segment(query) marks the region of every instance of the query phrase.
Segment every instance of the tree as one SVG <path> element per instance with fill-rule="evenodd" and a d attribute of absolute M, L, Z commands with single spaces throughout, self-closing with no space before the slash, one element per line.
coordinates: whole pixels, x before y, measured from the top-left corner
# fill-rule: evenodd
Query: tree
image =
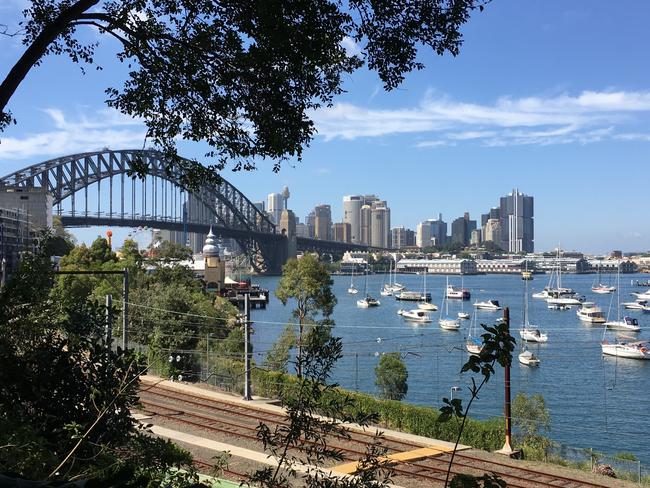
<path fill-rule="evenodd" d="M 265 359 L 264 364 L 265 368 L 273 371 L 277 371 L 285 373 L 287 372 L 287 367 L 290 357 L 291 349 L 297 344 L 297 338 L 294 329 L 291 325 L 287 325 L 279 337 L 268 352 Z"/>
<path fill-rule="evenodd" d="M 299 327 L 298 348 L 298 357 L 302 358 L 302 345 L 304 326 L 308 324 L 334 325 L 330 318 L 337 300 L 330 287 L 333 283 L 325 265 L 319 262 L 313 254 L 303 255 L 300 259 L 291 259 L 283 266 L 283 273 L 275 292 L 275 294 L 285 307 L 291 298 L 296 301 L 296 307 L 291 314 L 297 319 Z M 301 363 L 300 359 L 297 363 L 297 374 L 300 378 L 302 372 L 300 368 Z"/>
<path fill-rule="evenodd" d="M 190 469 L 191 457 L 167 441 L 148 435 L 132 418 L 130 411 L 137 403 L 138 376 L 144 371 L 133 353 L 120 350 L 113 352 L 104 340 L 105 310 L 86 300 L 69 304 L 47 298 L 55 280 L 45 234 L 36 254 L 23 255 L 19 268 L 0 292 L 0 471 L 28 478 L 55 481 L 75 479 L 90 479 L 97 481 L 96 486 L 135 486 L 158 485 L 172 467 Z"/>
<path fill-rule="evenodd" d="M 377 366 L 375 368 L 375 374 L 376 376 L 375 383 L 379 390 L 380 397 L 385 399 L 401 401 L 406 395 L 408 391 L 408 372 L 405 364 L 398 352 L 392 352 L 382 355 Z"/>
<path fill-rule="evenodd" d="M 549 440 L 543 435 L 550 431 L 550 413 L 546 407 L 544 397 L 540 394 L 534 394 L 529 396 L 520 391 L 516 396 L 512 404 L 512 415 L 514 427 L 518 429 L 520 433 L 519 439 L 525 452 L 528 457 L 538 457 L 543 458 L 549 445 Z"/>
<path fill-rule="evenodd" d="M 387 91 L 399 86 L 407 72 L 425 67 L 417 58 L 419 46 L 427 46 L 438 54 L 458 54 L 463 41 L 460 29 L 475 9 L 481 10 L 490 0 L 430 0 L 419 2 L 404 0 L 317 0 L 302 2 L 263 0 L 244 2 L 224 2 L 212 0 L 31 0 L 24 12 L 21 33 L 25 51 L 0 84 L 0 131 L 15 119 L 7 109 L 9 101 L 30 70 L 49 55 L 67 54 L 74 63 L 95 66 L 95 51 L 107 36 L 119 43 L 118 60 L 128 66 L 128 77 L 121 88 L 107 88 L 107 104 L 130 116 L 141 118 L 147 126 L 147 139 L 170 156 L 176 156 L 176 140 L 205 141 L 212 149 L 205 155 L 215 162 L 208 168 L 186 165 L 179 159 L 169 159 L 168 170 L 174 160 L 183 183 L 198 184 L 234 159 L 236 169 L 252 169 L 256 159 L 273 159 L 275 171 L 286 157 L 300 157 L 316 131 L 309 112 L 332 103 L 333 97 L 342 92 L 342 79 L 365 63 L 377 72 Z M 92 27 L 102 40 L 84 43 L 81 30 Z M 358 42 L 360 54 L 347 53 L 343 41 Z M 147 162 L 141 161 L 134 169 L 141 175 L 147 172 Z"/>

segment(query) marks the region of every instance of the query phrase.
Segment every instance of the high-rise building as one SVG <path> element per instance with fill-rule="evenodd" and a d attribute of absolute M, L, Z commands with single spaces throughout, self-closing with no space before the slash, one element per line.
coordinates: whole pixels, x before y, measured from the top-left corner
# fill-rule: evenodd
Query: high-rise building
<path fill-rule="evenodd" d="M 360 210 L 361 243 L 361 244 L 370 245 L 371 241 L 371 218 L 372 210 L 370 205 L 363 205 Z"/>
<path fill-rule="evenodd" d="M 331 209 L 330 205 L 322 204 L 316 206 L 314 209 L 315 222 L 314 220 L 314 237 L 318 239 L 327 240 L 331 240 L 331 229 L 332 225 L 331 214 Z"/>
<path fill-rule="evenodd" d="M 333 240 L 335 241 L 349 243 L 351 242 L 351 225 L 345 221 L 340 223 L 334 223 L 332 227 L 333 231 Z"/>
<path fill-rule="evenodd" d="M 515 189 L 510 194 L 500 198 L 500 204 L 501 242 L 501 248 L 510 252 L 534 252 L 534 210 L 533 197 L 524 194 Z"/>
<path fill-rule="evenodd" d="M 267 211 L 274 223 L 277 225 L 279 224 L 282 211 L 285 209 L 284 204 L 284 196 L 280 193 L 272 193 L 267 196 Z"/>
<path fill-rule="evenodd" d="M 313 238 L 315 235 L 315 212 L 312 210 L 306 217 L 305 221 L 307 229 L 308 234 L 307 237 Z"/>
<path fill-rule="evenodd" d="M 296 222 L 296 236 L 299 237 L 303 237 L 307 238 L 310 237 L 309 230 L 306 224 L 302 223 Z"/>
<path fill-rule="evenodd" d="M 343 222 L 350 224 L 351 242 L 357 244 L 361 243 L 361 208 L 363 204 L 363 197 L 359 195 L 343 196 Z"/>
<path fill-rule="evenodd" d="M 445 244 L 447 239 L 447 223 L 442 220 L 442 216 L 440 213 L 437 219 L 429 219 L 426 221 L 418 224 L 415 245 L 421 248 L 432 246 L 441 246 Z"/>
<path fill-rule="evenodd" d="M 390 247 L 390 209 L 385 206 L 385 202 L 374 202 L 371 211 L 371 239 L 370 244 L 374 247 L 386 248 Z"/>
<path fill-rule="evenodd" d="M 400 249 L 415 246 L 415 233 L 413 230 L 405 228 L 404 226 L 399 226 L 391 229 L 391 247 L 395 249 Z"/>
<path fill-rule="evenodd" d="M 490 241 L 494 243 L 498 246 L 501 246 L 501 227 L 499 219 L 489 219 L 483 227 L 482 230 L 483 243 L 484 242 Z"/>
<path fill-rule="evenodd" d="M 452 234 L 451 241 L 459 243 L 467 247 L 470 243 L 471 232 L 476 229 L 476 220 L 470 220 L 469 213 L 466 212 L 463 217 L 459 217 L 452 222 Z"/>
<path fill-rule="evenodd" d="M 479 246 L 482 242 L 482 228 L 478 228 L 471 231 L 469 244 L 472 246 Z"/>

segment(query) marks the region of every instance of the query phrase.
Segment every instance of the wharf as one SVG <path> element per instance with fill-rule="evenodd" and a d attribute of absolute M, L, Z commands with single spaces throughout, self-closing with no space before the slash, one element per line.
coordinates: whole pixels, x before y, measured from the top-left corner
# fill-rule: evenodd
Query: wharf
<path fill-rule="evenodd" d="M 222 296 L 239 309 L 244 310 L 245 296 L 249 295 L 249 304 L 251 309 L 266 309 L 267 305 L 269 302 L 270 293 L 268 289 L 262 289 L 257 285 L 253 285 L 245 288 L 240 287 L 234 288 L 227 288 L 222 292 Z"/>

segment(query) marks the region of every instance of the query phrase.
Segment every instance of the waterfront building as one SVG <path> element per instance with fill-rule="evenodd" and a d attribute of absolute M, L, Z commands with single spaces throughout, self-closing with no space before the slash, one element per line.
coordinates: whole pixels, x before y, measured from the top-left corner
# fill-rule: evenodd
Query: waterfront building
<path fill-rule="evenodd" d="M 279 224 L 282 210 L 284 210 L 284 199 L 282 193 L 270 193 L 267 197 L 267 207 L 266 209 L 270 217 L 274 224 Z"/>
<path fill-rule="evenodd" d="M 371 238 L 370 245 L 374 247 L 385 248 L 390 248 L 390 209 L 385 206 L 385 202 L 375 202 L 371 210 Z"/>
<path fill-rule="evenodd" d="M 500 247 L 506 251 L 515 253 L 520 252 L 534 252 L 534 202 L 532 196 L 528 196 L 514 189 L 511 194 L 501 197 L 499 215 L 501 227 L 501 242 Z"/>
<path fill-rule="evenodd" d="M 526 260 L 520 259 L 476 259 L 477 273 L 496 274 L 520 274 L 525 267 Z M 534 266 L 529 261 L 528 270 L 530 271 L 534 271 Z"/>
<path fill-rule="evenodd" d="M 616 274 L 620 268 L 620 273 L 635 273 L 639 270 L 637 264 L 629 259 L 624 259 L 589 259 L 588 262 L 590 270 L 594 272 L 600 271 L 602 273 L 609 273 Z"/>
<path fill-rule="evenodd" d="M 476 261 L 468 259 L 410 259 L 402 259 L 397 263 L 396 268 L 398 272 L 426 272 L 430 274 L 477 274 Z"/>
<path fill-rule="evenodd" d="M 550 273 L 557 270 L 558 266 L 561 268 L 562 272 L 573 273 L 588 273 L 591 269 L 588 261 L 583 257 L 574 257 L 564 255 L 558 259 L 556 256 L 549 255 L 547 256 L 535 254 L 530 254 L 525 257 L 534 263 L 536 269 L 548 273 Z"/>
<path fill-rule="evenodd" d="M 331 240 L 331 229 L 332 225 L 331 214 L 331 206 L 326 204 L 316 205 L 314 209 L 314 236 L 316 239 Z"/>
<path fill-rule="evenodd" d="M 351 225 L 345 221 L 340 223 L 333 223 L 333 240 L 335 241 L 349 243 L 351 242 Z"/>
<path fill-rule="evenodd" d="M 361 208 L 363 205 L 363 196 L 357 195 L 343 196 L 343 222 L 350 224 L 350 242 L 357 244 L 361 243 Z"/>
<path fill-rule="evenodd" d="M 459 217 L 452 222 L 452 232 L 451 241 L 452 243 L 457 242 L 467 247 L 470 243 L 471 232 L 476 229 L 476 221 L 470 219 L 469 213 L 465 212 L 463 217 Z"/>

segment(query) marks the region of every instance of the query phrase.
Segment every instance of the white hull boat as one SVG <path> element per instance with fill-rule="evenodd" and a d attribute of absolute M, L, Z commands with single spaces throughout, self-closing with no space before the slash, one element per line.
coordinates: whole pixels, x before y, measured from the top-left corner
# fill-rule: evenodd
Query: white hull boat
<path fill-rule="evenodd" d="M 544 343 L 548 341 L 548 336 L 546 333 L 542 333 L 539 329 L 529 325 L 519 330 L 520 337 L 525 341 L 530 342 Z"/>
<path fill-rule="evenodd" d="M 650 343 L 641 341 L 640 342 L 616 343 L 610 343 L 603 341 L 601 345 L 603 354 L 611 356 L 634 359 L 650 360 Z"/>
<path fill-rule="evenodd" d="M 616 289 L 615 287 L 608 286 L 601 284 L 597 285 L 599 286 L 595 286 L 591 289 L 593 293 L 600 294 L 608 294 L 612 293 L 617 290 Z"/>
<path fill-rule="evenodd" d="M 478 309 L 492 311 L 496 311 L 501 310 L 501 307 L 498 301 L 499 300 L 486 300 L 488 301 L 480 302 L 476 302 L 474 303 L 474 307 Z"/>
<path fill-rule="evenodd" d="M 465 320 L 470 319 L 470 314 L 466 312 L 458 312 L 458 318 L 461 319 Z"/>
<path fill-rule="evenodd" d="M 606 319 L 600 307 L 591 302 L 584 302 L 581 307 L 581 308 L 576 311 L 576 314 L 581 321 L 589 323 L 602 324 L 606 323 Z"/>
<path fill-rule="evenodd" d="M 626 316 L 621 320 L 611 321 L 605 322 L 605 326 L 609 329 L 620 330 L 625 330 L 631 332 L 640 332 L 641 328 L 638 323 L 637 319 Z"/>
<path fill-rule="evenodd" d="M 581 305 L 585 301 L 574 297 L 558 297 L 556 298 L 549 298 L 546 300 L 548 305 Z"/>
<path fill-rule="evenodd" d="M 449 330 L 459 330 L 460 328 L 460 319 L 442 318 L 440 319 L 439 320 L 439 325 L 442 329 Z"/>
<path fill-rule="evenodd" d="M 367 297 L 363 299 L 357 300 L 357 307 L 362 308 L 367 308 L 376 307 L 380 305 L 380 301 L 373 298 L 368 296 L 369 297 Z"/>
<path fill-rule="evenodd" d="M 406 310 L 400 309 L 397 314 L 400 315 L 406 320 L 422 323 L 427 323 L 432 322 L 431 316 L 423 310 L 418 309 L 410 310 Z"/>
<path fill-rule="evenodd" d="M 464 288 L 456 288 L 452 285 L 447 285 L 446 295 L 448 299 L 455 299 L 468 300 L 472 297 L 470 291 Z"/>
<path fill-rule="evenodd" d="M 650 289 L 642 293 L 632 292 L 631 294 L 635 296 L 637 299 L 638 300 L 650 300 Z"/>
<path fill-rule="evenodd" d="M 483 349 L 483 345 L 482 341 L 478 338 L 476 338 L 470 337 L 466 343 L 466 348 L 469 353 L 475 355 L 479 355 Z"/>
<path fill-rule="evenodd" d="M 519 362 L 525 365 L 532 366 L 539 366 L 540 362 L 539 358 L 532 353 L 532 352 L 528 350 L 524 350 L 523 352 L 518 355 Z"/>
<path fill-rule="evenodd" d="M 393 294 L 393 292 L 389 289 L 386 287 L 385 287 L 380 291 L 380 295 L 383 296 L 392 296 Z"/>
<path fill-rule="evenodd" d="M 547 307 L 548 309 L 555 310 L 567 310 L 571 309 L 571 306 L 570 305 L 562 304 L 548 304 Z"/>
<path fill-rule="evenodd" d="M 434 304 L 427 302 L 422 302 L 418 304 L 418 308 L 422 310 L 429 311 L 437 311 L 438 307 Z"/>
<path fill-rule="evenodd" d="M 642 301 L 629 302 L 625 302 L 621 304 L 625 309 L 638 310 L 642 310 L 642 312 L 647 305 L 647 301 L 642 300 Z"/>
<path fill-rule="evenodd" d="M 349 287 L 351 288 L 348 288 L 347 292 L 349 293 L 347 294 L 357 294 L 358 292 L 359 291 L 355 288 L 353 287 Z"/>

